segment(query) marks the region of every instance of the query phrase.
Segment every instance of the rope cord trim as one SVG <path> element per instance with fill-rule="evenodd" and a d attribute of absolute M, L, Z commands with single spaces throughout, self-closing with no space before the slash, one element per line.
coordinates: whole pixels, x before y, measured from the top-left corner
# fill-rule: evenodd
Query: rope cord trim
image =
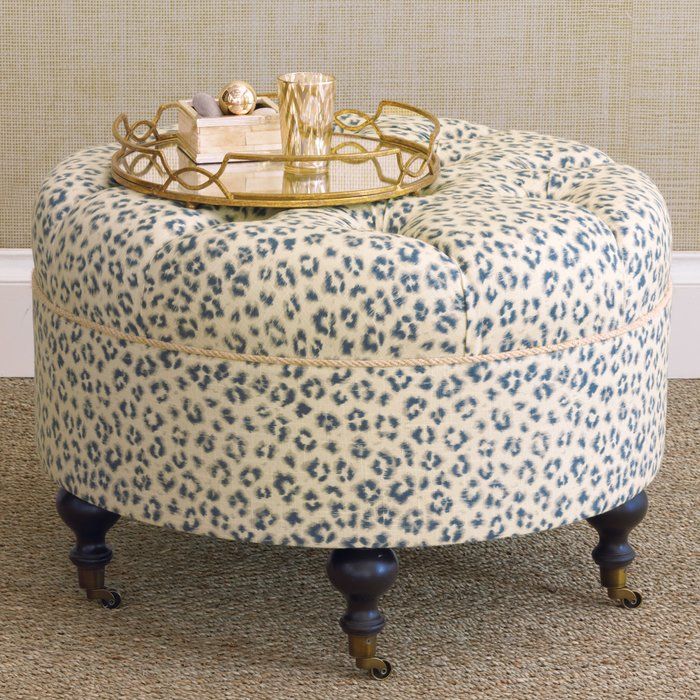
<path fill-rule="evenodd" d="M 616 329 L 584 337 L 553 344 L 516 349 L 504 352 L 476 355 L 454 355 L 418 358 L 346 359 L 341 358 L 331 359 L 259 355 L 204 348 L 156 339 L 127 332 L 83 318 L 57 305 L 48 298 L 33 274 L 32 285 L 35 300 L 40 302 L 56 315 L 81 327 L 107 335 L 113 338 L 162 350 L 179 352 L 191 355 L 237 362 L 270 365 L 335 368 L 389 368 L 470 365 L 479 363 L 522 358 L 553 353 L 586 346 L 616 338 L 641 327 L 658 316 L 668 305 L 671 299 L 672 288 L 670 283 L 659 302 L 655 307 L 632 322 Z"/>

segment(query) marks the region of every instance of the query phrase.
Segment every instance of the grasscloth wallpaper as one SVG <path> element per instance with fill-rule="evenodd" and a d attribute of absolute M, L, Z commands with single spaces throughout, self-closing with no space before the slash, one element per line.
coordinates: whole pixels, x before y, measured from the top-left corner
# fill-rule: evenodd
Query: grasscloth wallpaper
<path fill-rule="evenodd" d="M 127 0 L 0 0 L 3 77 L 0 83 L 0 198 L 0 247 L 29 247 L 31 212 L 37 187 L 51 168 L 73 150 L 110 140 L 110 123 L 121 110 L 135 116 L 150 116 L 156 104 L 203 89 L 213 92 L 234 76 L 248 78 L 256 87 L 273 89 L 275 76 L 283 71 L 308 68 L 332 71 L 338 79 L 338 105 L 371 108 L 382 96 L 408 100 L 444 116 L 461 116 L 478 123 L 548 132 L 594 144 L 618 160 L 640 167 L 654 178 L 667 200 L 674 225 L 674 247 L 678 250 L 700 250 L 700 0 L 442 0 L 438 1 L 356 0 L 349 2 L 294 0 L 151 2 Z"/>

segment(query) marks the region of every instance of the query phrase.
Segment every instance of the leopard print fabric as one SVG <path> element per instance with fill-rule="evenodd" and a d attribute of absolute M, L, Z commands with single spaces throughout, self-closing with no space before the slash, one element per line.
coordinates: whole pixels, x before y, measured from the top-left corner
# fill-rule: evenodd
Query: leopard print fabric
<path fill-rule="evenodd" d="M 60 317 L 37 298 L 35 308 L 38 443 L 44 465 L 56 480 L 78 496 L 119 513 L 162 526 L 237 540 L 317 547 L 420 546 L 502 537 L 550 528 L 610 509 L 644 489 L 659 468 L 664 440 L 668 313 L 661 303 L 669 285 L 670 225 L 662 196 L 645 175 L 581 144 L 531 133 L 499 131 L 445 119 L 439 145 L 441 176 L 430 188 L 412 196 L 367 205 L 300 210 L 206 207 L 192 210 L 173 202 L 145 197 L 115 184 L 108 174 L 112 145 L 88 150 L 66 159 L 43 184 L 37 204 L 34 231 L 35 281 L 53 303 L 87 321 L 168 343 L 277 357 L 370 359 L 472 356 L 547 346 L 553 350 L 527 357 L 424 367 L 298 367 L 206 358 L 119 339 Z M 626 327 L 647 313 L 649 321 L 616 337 L 563 350 L 557 345 Z"/>

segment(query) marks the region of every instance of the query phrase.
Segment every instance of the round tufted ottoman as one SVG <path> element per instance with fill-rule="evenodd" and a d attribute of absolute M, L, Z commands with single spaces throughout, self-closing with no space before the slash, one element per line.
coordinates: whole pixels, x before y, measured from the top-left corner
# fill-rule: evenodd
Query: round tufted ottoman
<path fill-rule="evenodd" d="M 332 582 L 348 599 L 342 623 L 358 666 L 384 678 L 391 667 L 375 655 L 376 636 L 385 623 L 376 603 L 398 574 L 393 548 L 435 546 L 533 533 L 588 517 L 600 534 L 594 557 L 611 598 L 634 608 L 642 598 L 626 586 L 625 569 L 635 556 L 627 536 L 647 510 L 644 490 L 659 468 L 664 442 L 669 285 L 669 221 L 661 195 L 645 175 L 585 145 L 530 133 L 500 131 L 445 119 L 439 145 L 441 176 L 430 189 L 410 197 L 353 207 L 277 210 L 202 207 L 196 210 L 126 190 L 109 179 L 110 146 L 83 151 L 61 164 L 41 187 L 34 227 L 37 430 L 40 459 L 60 486 L 57 509 L 78 538 L 71 555 L 88 596 L 114 608 L 120 597 L 104 585 L 104 569 L 112 555 L 104 536 L 120 515 L 174 529 L 253 543 L 332 548 L 327 569 Z"/>

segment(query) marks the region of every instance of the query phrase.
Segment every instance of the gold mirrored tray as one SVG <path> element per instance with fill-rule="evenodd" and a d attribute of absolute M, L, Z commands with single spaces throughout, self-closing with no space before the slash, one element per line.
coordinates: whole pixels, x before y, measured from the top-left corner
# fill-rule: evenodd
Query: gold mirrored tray
<path fill-rule="evenodd" d="M 121 146 L 112 158 L 112 173 L 116 181 L 139 192 L 195 204 L 274 207 L 309 207 L 360 203 L 396 197 L 424 188 L 433 182 L 439 174 L 439 162 L 434 149 L 440 126 L 438 120 L 428 112 L 399 102 L 382 101 L 373 116 L 357 110 L 336 111 L 331 151 L 328 155 L 309 157 L 312 161 L 327 160 L 327 166 L 318 172 L 299 171 L 291 166 L 291 161 L 298 162 L 300 156 L 288 157 L 280 153 L 227 153 L 222 162 L 214 164 L 197 164 L 186 154 L 182 139 L 176 128 L 168 128 L 167 123 L 184 107 L 177 102 L 161 105 L 152 120 L 140 120 L 131 124 L 123 113 L 113 123 L 113 134 Z"/>

